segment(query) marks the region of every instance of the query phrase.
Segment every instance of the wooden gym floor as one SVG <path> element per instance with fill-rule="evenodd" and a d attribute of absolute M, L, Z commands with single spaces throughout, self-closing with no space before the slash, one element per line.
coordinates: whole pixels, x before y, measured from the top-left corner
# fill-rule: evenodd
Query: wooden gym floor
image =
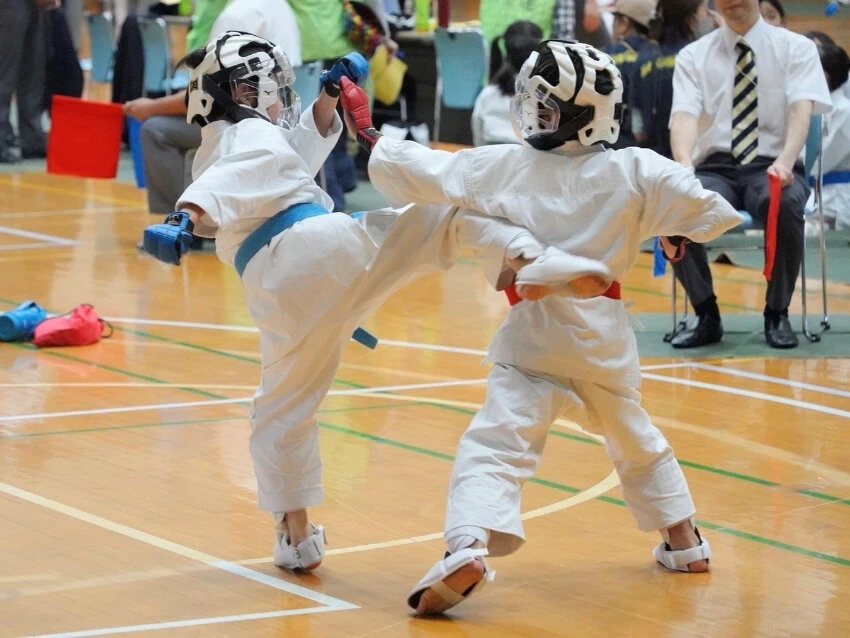
<path fill-rule="evenodd" d="M 616 478 L 599 442 L 565 421 L 554 426 L 540 475 L 525 491 L 528 544 L 512 557 L 495 560 L 496 581 L 444 619 L 413 619 L 404 604 L 408 590 L 440 556 L 444 502 L 455 444 L 484 396 L 482 352 L 507 309 L 502 296 L 488 290 L 475 259 L 465 259 L 446 276 L 432 276 L 395 296 L 367 326 L 383 340 L 374 353 L 352 343 L 320 418 L 328 500 L 313 516 L 327 527 L 332 551 L 316 574 L 300 577 L 274 568 L 269 559 L 273 537 L 269 518 L 258 511 L 248 449 L 247 402 L 258 379 L 257 345 L 237 277 L 210 253 L 192 254 L 179 270 L 140 255 L 134 245 L 150 220 L 141 193 L 129 185 L 31 174 L 0 176 L 0 308 L 32 298 L 56 313 L 89 301 L 116 326 L 113 337 L 91 347 L 38 351 L 28 345 L 0 344 L 0 636 L 90 636 L 129 633 L 156 636 L 496 636 L 830 636 L 850 636 L 850 475 L 848 359 L 744 359 L 701 361 L 677 359 L 646 360 L 645 405 L 677 450 L 698 503 L 700 526 L 714 547 L 713 571 L 707 575 L 670 574 L 652 562 L 651 550 L 658 538 L 638 532 L 620 498 Z M 669 280 L 653 280 L 643 267 L 624 286 L 636 312 L 665 312 Z M 758 309 L 762 290 L 759 272 L 719 268 L 719 295 Z M 832 312 L 850 313 L 849 286 L 836 285 Z"/>

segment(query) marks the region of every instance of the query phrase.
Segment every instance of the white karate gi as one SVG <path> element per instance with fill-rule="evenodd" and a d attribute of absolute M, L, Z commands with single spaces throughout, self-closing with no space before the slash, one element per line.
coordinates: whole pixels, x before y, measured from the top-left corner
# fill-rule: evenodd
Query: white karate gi
<path fill-rule="evenodd" d="M 422 275 L 452 266 L 462 245 L 479 247 L 492 263 L 502 259 L 506 245 L 528 232 L 484 216 L 457 214 L 451 206 L 416 206 L 372 211 L 356 219 L 339 212 L 305 219 L 276 236 L 250 260 L 242 276 L 250 312 L 261 333 L 262 379 L 252 405 L 250 448 L 257 478 L 260 508 L 272 512 L 285 512 L 322 504 L 323 497 L 316 411 L 329 390 L 350 336 L 359 323 L 399 288 Z M 219 259 L 231 266 L 242 242 L 268 218 L 299 203 L 315 203 L 329 210 L 333 202 L 312 180 L 333 147 L 342 127 L 338 116 L 327 138 L 320 137 L 308 106 L 295 130 L 290 133 L 259 118 L 235 123 L 220 121 L 205 126 L 193 169 L 195 182 L 181 196 L 178 207 L 191 203 L 205 210 L 195 229 L 197 234 L 215 237 Z"/>
<path fill-rule="evenodd" d="M 688 487 L 671 447 L 640 404 L 640 370 L 636 341 L 623 302 L 604 297 L 582 300 L 549 297 L 538 303 L 521 303 L 513 307 L 490 345 L 487 361 L 495 364 L 490 374 L 486 402 L 460 441 L 451 482 L 445 531 L 447 540 L 467 526 L 490 529 L 490 555 L 511 554 L 525 541 L 520 514 L 521 486 L 536 473 L 551 422 L 562 414 L 583 406 L 589 415 L 583 426 L 605 436 L 607 450 L 621 478 L 624 497 L 641 530 L 664 529 L 696 513 Z M 700 242 L 711 240 L 742 221 L 739 215 L 720 195 L 704 189 L 689 170 L 646 149 L 632 148 L 615 151 L 577 146 L 546 152 L 518 145 L 487 146 L 453 153 L 433 151 L 412 143 L 382 138 L 373 151 L 368 169 L 373 183 L 390 201 L 445 202 L 507 219 L 530 230 L 536 237 L 569 253 L 602 261 L 620 281 L 637 263 L 640 244 L 650 237 L 683 235 Z"/>

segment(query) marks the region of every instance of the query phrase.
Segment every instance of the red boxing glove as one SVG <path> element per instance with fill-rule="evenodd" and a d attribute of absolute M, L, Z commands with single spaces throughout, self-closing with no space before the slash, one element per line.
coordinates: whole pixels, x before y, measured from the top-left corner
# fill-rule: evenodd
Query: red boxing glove
<path fill-rule="evenodd" d="M 373 127 L 370 106 L 370 101 L 366 91 L 346 77 L 342 77 L 340 86 L 341 90 L 340 100 L 343 108 L 346 112 L 350 113 L 355 123 L 358 130 Z"/>
<path fill-rule="evenodd" d="M 340 86 L 341 90 L 340 101 L 345 112 L 353 121 L 356 131 L 356 138 L 359 144 L 370 153 L 382 135 L 374 127 L 372 121 L 368 95 L 361 87 L 351 81 L 346 77 L 342 77 Z"/>

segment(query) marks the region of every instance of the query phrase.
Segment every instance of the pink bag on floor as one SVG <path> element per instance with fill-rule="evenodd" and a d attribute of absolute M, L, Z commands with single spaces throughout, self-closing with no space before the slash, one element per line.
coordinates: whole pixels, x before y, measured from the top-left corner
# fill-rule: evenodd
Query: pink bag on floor
<path fill-rule="evenodd" d="M 50 318 L 42 322 L 35 329 L 34 344 L 39 347 L 72 346 L 80 346 L 89 345 L 99 342 L 104 335 L 105 326 L 109 326 L 109 332 L 105 337 L 112 336 L 112 328 L 109 323 L 100 318 L 93 306 L 86 304 L 82 304 L 66 315 Z"/>

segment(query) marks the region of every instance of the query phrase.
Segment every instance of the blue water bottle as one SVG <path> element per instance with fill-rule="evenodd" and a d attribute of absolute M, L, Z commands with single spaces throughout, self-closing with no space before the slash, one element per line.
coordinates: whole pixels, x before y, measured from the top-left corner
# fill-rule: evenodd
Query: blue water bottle
<path fill-rule="evenodd" d="M 0 341 L 6 342 L 13 341 L 28 341 L 33 339 L 35 328 L 48 317 L 46 311 L 33 301 L 29 301 L 22 304 L 12 311 L 0 315 Z"/>

